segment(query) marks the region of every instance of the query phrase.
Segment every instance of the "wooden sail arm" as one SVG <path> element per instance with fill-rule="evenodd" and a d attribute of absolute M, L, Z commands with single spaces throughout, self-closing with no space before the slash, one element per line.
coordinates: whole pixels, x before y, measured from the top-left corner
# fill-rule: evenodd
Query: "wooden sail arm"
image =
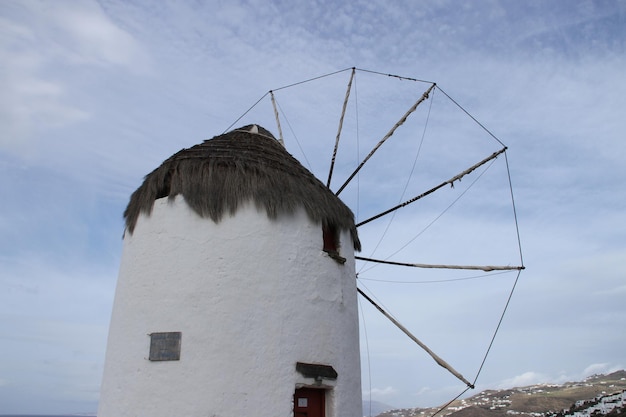
<path fill-rule="evenodd" d="M 488 266 L 466 265 L 443 265 L 433 264 L 411 263 L 398 262 L 364 257 L 359 256 L 355 256 L 355 259 L 370 262 L 400 266 L 421 268 L 444 269 L 474 270 L 479 270 L 487 272 L 496 271 L 519 270 L 525 269 L 525 266 Z"/>
<path fill-rule="evenodd" d="M 460 380 L 465 383 L 468 387 L 473 389 L 474 385 L 467 380 L 457 371 L 445 361 L 437 355 L 407 329 L 383 309 L 361 290 L 362 289 L 357 288 L 358 293 L 360 294 L 385 316 L 411 339 L 429 354 L 435 361 L 438 364 L 447 370 Z"/>
<path fill-rule="evenodd" d="M 448 180 L 415 197 L 374 216 L 356 224 L 356 227 L 361 226 L 388 214 L 398 209 L 406 206 L 428 195 L 449 184 L 453 185 L 454 182 L 459 180 L 473 171 L 491 160 L 496 158 L 508 149 L 504 147 L 471 167 Z"/>
<path fill-rule="evenodd" d="M 355 170 L 338 190 L 335 194 L 339 195 L 343 190 L 350 182 L 356 175 L 364 165 L 382 145 L 387 139 L 392 136 L 398 127 L 400 127 L 422 102 L 428 98 L 432 90 L 435 88 L 436 84 L 433 83 L 404 115 L 391 129 L 377 144 L 364 159 L 358 166 Z"/>
<path fill-rule="evenodd" d="M 273 91 L 269 91 L 269 93 L 271 97 L 271 102 L 273 106 L 274 113 L 277 125 L 279 136 L 278 140 L 280 144 L 284 147 L 285 147 L 280 121 L 279 114 L 276 102 Z"/>
<path fill-rule="evenodd" d="M 342 112 L 340 117 L 339 124 L 332 156 L 331 161 L 327 183 L 327 187 L 330 188 L 330 185 L 335 163 L 337 153 L 339 144 L 340 137 L 343 125 L 344 118 L 349 98 L 353 80 L 355 75 L 356 68 L 352 68 L 352 70 L 343 104 Z"/>

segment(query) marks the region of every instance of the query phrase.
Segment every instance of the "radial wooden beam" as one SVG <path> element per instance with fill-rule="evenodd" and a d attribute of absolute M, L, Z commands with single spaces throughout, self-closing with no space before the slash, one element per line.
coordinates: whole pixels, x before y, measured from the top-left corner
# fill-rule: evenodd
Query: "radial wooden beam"
<path fill-rule="evenodd" d="M 363 257 L 359 256 L 355 256 L 355 259 L 370 262 L 400 266 L 413 267 L 420 268 L 443 269 L 473 270 L 481 270 L 487 272 L 496 271 L 519 270 L 525 269 L 525 266 L 496 266 L 490 265 L 486 266 L 470 265 L 450 265 L 434 264 L 412 263 L 399 262 Z"/>

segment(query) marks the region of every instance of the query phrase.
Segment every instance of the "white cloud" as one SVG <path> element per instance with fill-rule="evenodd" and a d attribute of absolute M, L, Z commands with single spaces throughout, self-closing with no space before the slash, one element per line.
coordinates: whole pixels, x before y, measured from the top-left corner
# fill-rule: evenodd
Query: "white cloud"
<path fill-rule="evenodd" d="M 368 396 L 370 395 L 377 398 L 383 397 L 387 397 L 396 394 L 397 390 L 391 386 L 388 386 L 384 388 L 373 388 L 369 391 L 363 391 L 363 397 Z"/>
<path fill-rule="evenodd" d="M 587 377 L 598 374 L 608 374 L 619 370 L 624 369 L 622 365 L 616 365 L 608 363 L 595 363 L 597 364 L 592 364 L 585 368 L 582 373 L 582 377 Z"/>
<path fill-rule="evenodd" d="M 54 7 L 50 10 L 54 29 L 63 30 L 68 36 L 68 48 L 60 52 L 73 62 L 100 65 L 114 65 L 122 67 L 127 70 L 139 74 L 143 74 L 150 71 L 150 58 L 142 46 L 129 34 L 112 23 L 96 3 L 88 2 L 56 2 Z"/>
<path fill-rule="evenodd" d="M 608 288 L 600 289 L 596 291 L 595 295 L 601 296 L 620 297 L 624 297 L 626 294 L 626 285 L 620 285 L 610 288 Z"/>
<path fill-rule="evenodd" d="M 6 17 L 0 19 L 0 60 L 5 63 L 0 69 L 0 147 L 27 156 L 36 146 L 31 140 L 38 134 L 88 120 L 93 116 L 90 111 L 76 101 L 75 95 L 82 93 L 81 80 L 97 71 L 109 68 L 118 68 L 135 75 L 145 75 L 150 72 L 150 59 L 146 51 L 131 35 L 114 25 L 97 4 L 90 2 L 48 2 L 26 1 L 7 7 Z M 67 76 L 71 71 L 74 76 Z"/>
<path fill-rule="evenodd" d="M 60 82 L 43 75 L 46 59 L 34 49 L 24 46 L 19 40 L 14 39 L 15 46 L 8 42 L 0 46 L 0 60 L 10 64 L 3 66 L 0 70 L 0 88 L 3 93 L 0 99 L 0 146 L 14 150 L 28 148 L 28 139 L 34 132 L 62 126 L 86 119 L 90 116 L 86 111 L 67 103 L 66 87 Z M 13 47 L 20 47 L 19 52 L 13 51 Z"/>
<path fill-rule="evenodd" d="M 500 389 L 506 389 L 516 387 L 522 387 L 541 383 L 548 382 L 549 379 L 546 375 L 532 371 L 528 371 L 523 373 L 523 374 L 512 377 L 499 382 L 497 386 Z"/>
<path fill-rule="evenodd" d="M 567 372 L 562 372 L 554 374 L 550 374 L 533 371 L 528 371 L 513 377 L 502 380 L 492 384 L 479 384 L 479 389 L 507 389 L 547 383 L 558 383 L 560 384 L 568 382 L 580 381 L 590 376 L 600 374 L 608 374 L 625 368 L 621 364 L 599 363 L 588 365 L 581 373 L 575 372 L 571 373 Z"/>

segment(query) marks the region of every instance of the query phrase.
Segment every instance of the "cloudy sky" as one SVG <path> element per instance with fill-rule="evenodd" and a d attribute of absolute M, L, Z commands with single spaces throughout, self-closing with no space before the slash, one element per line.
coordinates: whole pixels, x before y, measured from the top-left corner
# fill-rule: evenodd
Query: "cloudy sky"
<path fill-rule="evenodd" d="M 438 83 L 435 90 L 341 195 L 360 221 L 442 182 L 503 147 L 494 137 L 509 147 L 507 155 L 427 199 L 360 228 L 364 256 L 420 263 L 520 265 L 508 179 L 511 175 L 525 270 L 521 275 L 421 270 L 358 263 L 360 287 L 370 292 L 418 337 L 480 389 L 569 380 L 626 367 L 626 198 L 623 180 L 626 176 L 626 1 L 611 1 L 267 1 L 4 1 L 0 2 L 0 339 L 0 413 L 71 413 L 96 411 L 109 321 L 122 246 L 123 210 L 144 176 L 173 153 L 245 123 L 257 122 L 278 134 L 267 92 L 276 89 L 287 149 L 325 182 L 349 70 L 288 89 L 279 87 L 353 67 Z M 463 391 L 465 385 L 447 373 L 365 301 L 360 300 L 364 397 L 401 407 L 431 406 L 443 403 Z M 340 157 L 331 188 L 336 189 L 373 144 L 383 136 L 431 84 L 357 71 L 340 146 Z M 482 362 L 513 285 L 516 289 L 483 368 Z M 490 131 L 481 129 L 463 109 Z M 259 104 L 238 120 L 260 98 Z"/>

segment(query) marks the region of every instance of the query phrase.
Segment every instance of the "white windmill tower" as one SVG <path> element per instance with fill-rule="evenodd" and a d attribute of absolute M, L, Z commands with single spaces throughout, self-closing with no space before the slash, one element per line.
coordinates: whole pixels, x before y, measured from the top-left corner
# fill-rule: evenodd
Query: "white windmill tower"
<path fill-rule="evenodd" d="M 352 213 L 330 190 L 299 164 L 267 130 L 251 124 L 176 153 L 150 174 L 132 196 L 125 213 L 126 227 L 123 252 L 110 328 L 98 417 L 150 416 L 255 416 L 362 417 L 358 326 L 354 250 L 361 250 Z"/>

